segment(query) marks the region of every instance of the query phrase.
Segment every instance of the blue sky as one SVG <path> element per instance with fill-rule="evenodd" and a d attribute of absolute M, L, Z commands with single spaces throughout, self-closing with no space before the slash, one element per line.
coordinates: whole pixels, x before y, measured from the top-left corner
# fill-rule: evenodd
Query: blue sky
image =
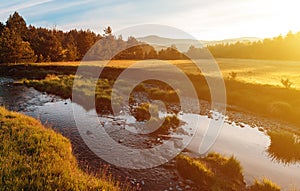
<path fill-rule="evenodd" d="M 198 39 L 207 40 L 218 40 L 237 37 L 272 37 L 281 34 L 285 34 L 290 30 L 295 32 L 300 30 L 300 11 L 298 11 L 297 1 L 291 0 L 280 1 L 272 0 L 191 0 L 187 1 L 157 0 L 135 0 L 131 1 L 115 0 L 81 0 L 68 1 L 66 0 L 30 0 L 26 1 L 18 0 L 12 1 L 2 0 L 0 7 L 0 21 L 5 22 L 10 14 L 17 10 L 23 16 L 28 24 L 64 30 L 69 30 L 74 28 L 81 29 L 85 29 L 89 28 L 98 33 L 103 33 L 103 29 L 109 25 L 116 31 L 131 26 L 143 24 L 156 24 L 167 25 L 178 28 L 190 34 Z"/>

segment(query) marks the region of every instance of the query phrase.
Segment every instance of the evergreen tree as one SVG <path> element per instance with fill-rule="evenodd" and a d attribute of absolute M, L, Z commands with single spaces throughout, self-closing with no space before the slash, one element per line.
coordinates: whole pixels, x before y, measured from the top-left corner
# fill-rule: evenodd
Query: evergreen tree
<path fill-rule="evenodd" d="M 0 61 L 4 63 L 8 63 L 31 62 L 35 61 L 34 51 L 31 48 L 29 42 L 26 42 L 22 40 L 21 36 L 17 34 L 14 30 L 11 30 L 7 27 L 6 26 L 0 36 Z"/>
<path fill-rule="evenodd" d="M 6 22 L 6 27 L 7 27 L 11 30 L 15 31 L 15 33 L 19 35 L 24 40 L 28 40 L 28 36 L 26 23 L 24 19 L 20 16 L 18 12 L 14 12 L 14 14 L 9 16 L 8 20 Z"/>

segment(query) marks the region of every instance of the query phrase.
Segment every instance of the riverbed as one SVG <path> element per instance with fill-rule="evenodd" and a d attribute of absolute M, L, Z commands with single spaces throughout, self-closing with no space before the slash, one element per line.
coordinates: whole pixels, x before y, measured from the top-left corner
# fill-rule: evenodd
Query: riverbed
<path fill-rule="evenodd" d="M 275 122 L 267 119 L 263 119 L 241 113 L 229 113 L 230 120 L 226 120 L 220 132 L 216 141 L 210 150 L 224 154 L 228 156 L 233 155 L 240 161 L 244 171 L 245 180 L 247 184 L 251 184 L 255 178 L 267 177 L 281 186 L 286 190 L 293 187 L 300 188 L 300 162 L 295 162 L 291 164 L 283 163 L 271 157 L 268 152 L 268 148 L 271 143 L 270 138 L 265 131 L 272 126 L 281 126 L 281 122 Z M 64 99 L 20 85 L 14 85 L 11 79 L 0 78 L 0 105 L 6 107 L 7 109 L 20 112 L 38 119 L 44 124 L 67 137 L 71 140 L 73 147 L 73 153 L 77 158 L 81 167 L 89 171 L 97 173 L 103 164 L 109 165 L 106 161 L 94 154 L 84 142 L 76 126 L 73 113 L 73 108 L 78 108 L 87 115 L 94 112 L 85 110 L 81 105 L 74 103 L 69 99 Z M 189 181 L 181 178 L 176 168 L 174 159 L 162 165 L 148 169 L 144 169 L 136 170 L 118 167 L 114 165 L 109 166 L 113 175 L 122 180 L 126 179 L 133 185 L 141 184 L 142 190 L 196 190 L 195 185 Z M 145 148 L 156 146 L 164 142 L 165 140 L 137 134 L 129 133 L 130 124 L 135 123 L 129 120 L 126 125 L 120 117 L 105 115 L 98 116 L 98 118 L 107 132 L 115 141 L 127 146 Z M 196 154 L 199 153 L 199 147 L 204 134 L 212 120 L 218 120 L 208 115 L 201 115 L 193 113 L 182 113 L 181 117 L 188 124 L 190 119 L 199 119 L 199 130 L 194 134 L 191 142 L 184 151 Z M 119 160 L 129 161 L 134 159 L 121 158 Z M 188 126 L 182 128 L 189 134 Z M 113 157 L 115 153 L 113 147 L 111 151 Z M 87 119 L 84 123 L 90 123 Z M 240 119 L 249 119 L 244 121 Z M 255 119 L 258 123 L 254 123 Z"/>

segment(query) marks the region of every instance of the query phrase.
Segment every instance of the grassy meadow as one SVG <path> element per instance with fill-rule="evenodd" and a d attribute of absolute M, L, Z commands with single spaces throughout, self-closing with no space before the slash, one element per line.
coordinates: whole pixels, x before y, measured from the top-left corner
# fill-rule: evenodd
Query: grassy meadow
<path fill-rule="evenodd" d="M 300 61 L 283 61 L 265 60 L 243 59 L 217 59 L 220 68 L 225 78 L 226 77 L 230 77 L 230 73 L 233 72 L 237 73 L 236 80 L 245 81 L 243 82 L 258 84 L 265 84 L 283 87 L 281 80 L 288 78 L 293 83 L 291 88 L 300 89 L 300 73 L 299 75 L 300 67 Z"/>
<path fill-rule="evenodd" d="M 231 73 L 236 73 L 235 81 L 236 80 L 248 83 L 278 86 L 283 87 L 281 80 L 288 78 L 292 83 L 292 88 L 296 89 L 300 89 L 300 61 L 286 61 L 247 59 L 239 59 L 219 58 L 215 60 L 219 66 L 224 78 L 231 78 Z M 53 62 L 35 63 L 27 64 L 28 66 L 49 67 L 53 66 L 62 67 L 77 67 L 80 65 L 96 67 L 101 67 L 105 65 L 109 67 L 120 68 L 126 68 L 137 61 L 133 60 L 113 60 L 108 62 L 106 61 L 95 61 L 73 62 Z M 198 74 L 198 71 L 195 72 L 195 68 L 190 60 L 167 60 L 166 62 L 174 64 L 189 74 Z M 155 60 L 148 60 L 148 62 L 151 67 L 158 67 L 161 71 L 163 62 L 159 62 Z M 24 64 L 8 64 L 8 66 L 19 66 Z M 199 62 L 205 64 L 205 60 Z"/>
<path fill-rule="evenodd" d="M 2 182 L 3 188 L 11 190 L 20 190 L 18 188 L 51 190 L 53 188 L 61 188 L 66 185 L 69 190 L 120 190 L 120 183 L 115 181 L 108 175 L 97 177 L 85 173 L 80 170 L 72 153 L 70 141 L 51 130 L 44 127 L 38 122 L 26 116 L 11 112 L 1 108 L 0 110 L 1 132 L 2 140 L 8 140 L 1 143 L 1 165 L 7 165 L 1 167 Z M 291 131 L 300 135 L 300 123 L 298 119 L 300 115 L 300 92 L 299 88 L 300 78 L 297 73 L 300 69 L 300 63 L 295 62 L 257 60 L 224 59 L 216 59 L 224 77 L 226 87 L 227 101 L 230 105 L 237 106 L 239 110 L 270 118 L 287 122 L 299 127 Z M 72 98 L 72 91 L 76 91 L 83 95 L 83 103 L 85 96 L 96 96 L 96 108 L 110 110 L 112 87 L 119 74 L 136 61 L 130 60 L 112 60 L 106 67 L 98 80 L 95 93 L 91 88 L 91 79 L 84 79 L 73 87 L 73 82 L 79 62 L 36 63 L 32 64 L 10 64 L 0 65 L 0 75 L 16 79 L 15 84 L 23 84 L 30 87 L 66 98 Z M 266 179 L 258 180 L 250 187 L 245 186 L 242 169 L 238 161 L 233 157 L 226 157 L 213 153 L 202 159 L 194 159 L 181 155 L 177 159 L 177 167 L 182 176 L 190 179 L 202 185 L 204 189 L 223 190 L 281 190 L 277 185 Z M 204 77 L 196 67 L 186 60 L 171 60 L 170 62 L 185 72 L 195 87 L 199 98 L 210 101 L 209 89 Z M 178 98 L 175 90 L 166 85 L 151 80 L 140 84 L 133 91 L 146 92 L 153 99 L 161 99 L 167 103 L 178 103 Z M 298 139 L 291 139 L 294 135 L 269 131 L 270 136 L 273 142 L 269 150 L 273 158 L 282 160 L 288 156 L 290 161 L 298 160 L 298 156 L 290 155 L 280 146 L 286 143 L 290 143 L 296 151 L 299 146 Z M 142 67 L 136 66 L 132 69 L 137 71 L 160 72 L 172 77 L 172 72 L 161 62 L 150 59 L 147 63 L 150 67 Z M 84 66 L 90 71 L 97 70 L 104 65 L 105 61 L 85 62 Z M 148 114 L 149 106 L 140 104 L 133 112 L 137 115 L 144 113 Z M 288 79 L 293 83 L 291 87 L 284 87 L 281 82 L 282 78 Z M 164 133 L 169 132 L 172 120 L 169 124 L 165 124 Z M 209 64 L 202 60 L 202 64 Z M 121 190 L 131 189 L 127 187 Z M 134 101 L 131 96 L 130 101 Z M 211 78 L 215 77 L 212 73 Z"/>
<path fill-rule="evenodd" d="M 300 127 L 300 123 L 298 117 L 300 114 L 300 103 L 299 99 L 300 93 L 298 89 L 299 79 L 298 71 L 300 70 L 300 63 L 296 62 L 288 61 L 251 60 L 235 59 L 216 59 L 223 75 L 226 87 L 227 101 L 229 105 L 236 106 L 242 111 L 248 111 L 258 115 L 288 122 Z M 1 65 L 0 75 L 12 77 L 29 86 L 35 87 L 38 90 L 59 95 L 65 98 L 71 97 L 72 91 L 72 81 L 80 62 L 60 62 L 54 63 L 29 64 L 27 65 L 21 64 Z M 149 60 L 139 68 L 139 65 L 130 68 L 136 72 L 154 72 L 160 75 L 167 75 L 168 78 L 172 78 L 172 73 L 165 63 L 166 62 L 172 63 L 183 71 L 194 85 L 198 94 L 199 99 L 210 101 L 210 94 L 208 86 L 204 77 L 196 66 L 187 60 L 172 60 L 163 62 L 155 60 Z M 111 86 L 120 74 L 120 73 L 137 61 L 131 60 L 112 60 L 107 64 L 100 77 L 100 81 L 96 91 L 97 99 L 104 101 L 105 105 L 110 104 L 110 100 Z M 176 102 L 175 91 L 163 85 L 158 88 L 150 88 L 141 84 L 141 89 L 152 95 L 152 98 L 166 98 L 162 101 L 171 102 Z M 74 89 L 85 95 L 93 96 L 94 95 L 87 80 Z M 97 70 L 104 65 L 106 61 L 92 61 L 82 63 L 89 71 L 93 71 Z M 285 87 L 281 82 L 282 79 L 287 79 L 292 83 L 290 87 Z M 209 67 L 210 63 L 205 60 L 199 60 L 200 63 Z M 208 78 L 215 78 L 213 71 Z M 104 80 L 108 80 L 108 85 Z"/>

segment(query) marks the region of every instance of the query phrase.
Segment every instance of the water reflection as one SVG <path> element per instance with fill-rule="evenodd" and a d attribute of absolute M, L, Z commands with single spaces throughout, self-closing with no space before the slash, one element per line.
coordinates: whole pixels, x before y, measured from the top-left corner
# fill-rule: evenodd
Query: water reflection
<path fill-rule="evenodd" d="M 282 131 L 276 130 L 278 131 L 269 131 L 268 134 L 270 138 L 271 142 L 268 148 L 268 152 L 270 157 L 273 160 L 286 164 L 296 163 L 296 162 L 300 161 L 300 137 L 292 133 L 286 131 L 280 130 Z"/>
<path fill-rule="evenodd" d="M 225 124 L 220 134 L 218 139 L 213 147 L 213 151 L 235 156 L 241 163 L 244 169 L 246 182 L 250 184 L 254 177 L 260 177 L 264 176 L 269 178 L 280 185 L 284 188 L 288 188 L 292 184 L 300 188 L 299 164 L 300 158 L 300 146 L 299 137 L 287 132 L 277 131 L 271 131 L 267 133 L 262 132 L 255 128 L 245 125 L 241 128 L 233 124 Z M 62 100 L 56 97 L 41 93 L 31 88 L 27 88 L 23 86 L 9 86 L 5 83 L 0 85 L 0 104 L 12 110 L 20 111 L 26 114 L 38 118 L 43 122 L 49 122 L 55 130 L 56 129 L 72 141 L 74 152 L 80 161 L 88 161 L 89 166 L 98 166 L 102 160 L 92 153 L 83 142 L 76 127 L 72 110 L 72 106 L 81 107 L 81 106 L 71 102 L 71 100 Z M 148 148 L 157 144 L 161 144 L 164 138 L 157 139 L 129 132 L 133 128 L 132 125 L 136 122 L 134 118 L 126 118 L 126 124 L 121 123 L 121 116 L 112 116 L 98 115 L 99 119 L 106 131 L 114 139 L 124 145 L 134 148 L 138 146 L 144 148 Z M 166 169 L 163 165 L 159 167 L 147 170 L 140 171 L 126 170 L 119 168 L 113 168 L 114 172 L 125 177 L 128 176 L 145 181 L 145 189 L 161 189 L 166 187 L 171 182 L 177 182 L 172 180 L 176 171 L 171 168 Z M 201 140 L 210 119 L 206 116 L 197 116 L 201 118 L 199 126 L 201 127 L 195 138 L 199 137 L 199 141 L 196 139 L 195 145 L 199 146 Z M 189 126 L 184 126 L 173 133 L 181 134 L 191 134 Z M 193 120 L 195 114 L 187 113 L 179 114 L 185 119 Z M 194 151 L 198 151 L 197 147 Z M 85 110 L 84 112 L 90 113 Z"/>

